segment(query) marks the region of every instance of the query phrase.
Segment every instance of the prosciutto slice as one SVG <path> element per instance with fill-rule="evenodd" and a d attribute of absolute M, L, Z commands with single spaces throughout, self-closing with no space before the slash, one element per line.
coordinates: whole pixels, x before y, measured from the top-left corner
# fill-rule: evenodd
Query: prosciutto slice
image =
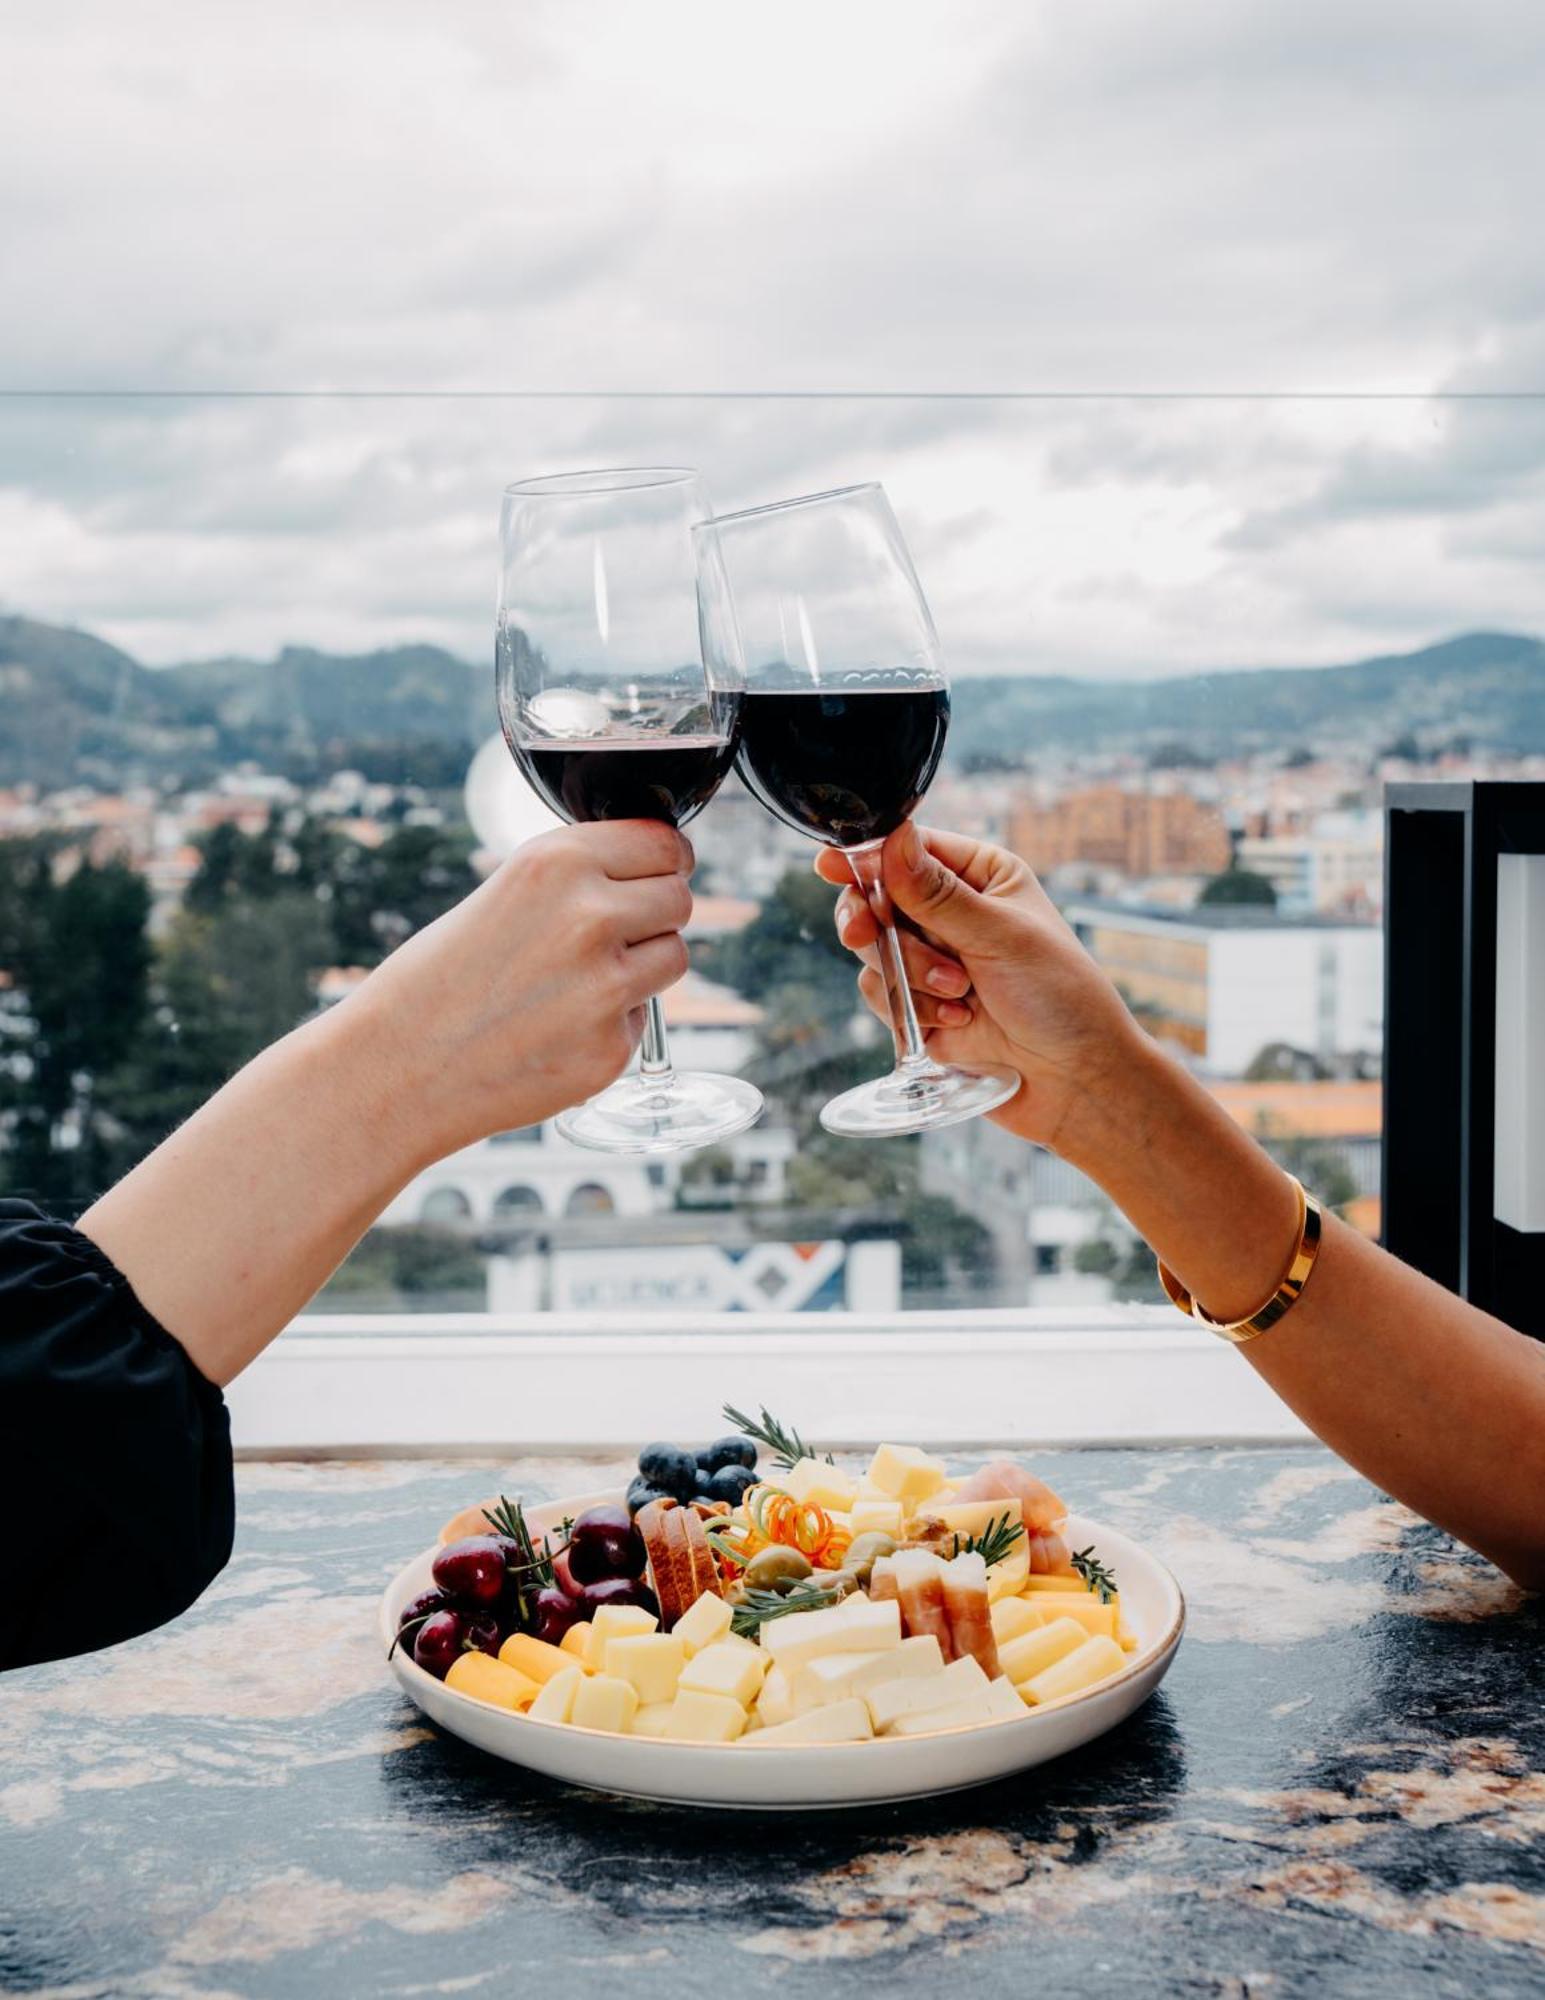
<path fill-rule="evenodd" d="M 993 1461 L 964 1481 L 953 1497 L 958 1501 L 972 1500 L 1017 1499 L 1021 1505 L 1029 1567 L 1032 1574 L 1072 1574 L 1069 1553 L 1062 1533 L 1067 1517 L 1067 1506 L 1049 1486 L 1014 1461 L 1004 1459 Z"/>
<path fill-rule="evenodd" d="M 889 1559 L 897 1584 L 904 1635 L 910 1637 L 931 1635 L 937 1638 L 946 1661 L 952 1660 L 950 1623 L 945 1597 L 944 1574 L 945 1566 L 938 1556 L 926 1550 L 905 1548 Z"/>
<path fill-rule="evenodd" d="M 963 1553 L 942 1566 L 943 1597 L 951 1636 L 946 1658 L 974 1657 L 991 1680 L 997 1678 L 1001 1670 L 991 1619 L 986 1563 L 980 1552 Z"/>

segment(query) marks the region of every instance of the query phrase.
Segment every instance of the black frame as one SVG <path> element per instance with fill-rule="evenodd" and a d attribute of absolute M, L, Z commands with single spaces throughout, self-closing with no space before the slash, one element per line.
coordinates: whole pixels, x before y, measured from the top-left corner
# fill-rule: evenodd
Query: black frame
<path fill-rule="evenodd" d="M 1472 1302 L 1530 1333 L 1545 1339 L 1545 1233 L 1523 1234 L 1497 1222 L 1494 1215 L 1497 856 L 1504 853 L 1545 854 L 1545 783 L 1467 781 L 1393 784 L 1386 786 L 1384 1115 L 1382 1149 L 1383 1242 L 1393 1253 Z"/>

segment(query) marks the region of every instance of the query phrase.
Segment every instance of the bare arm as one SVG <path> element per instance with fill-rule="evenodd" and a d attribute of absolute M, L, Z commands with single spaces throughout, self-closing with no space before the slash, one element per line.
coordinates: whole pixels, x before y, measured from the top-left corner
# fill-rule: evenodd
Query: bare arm
<path fill-rule="evenodd" d="M 943 1060 L 1008 1062 L 1021 1072 L 1022 1090 L 997 1121 L 1057 1151 L 1100 1184 L 1210 1314 L 1226 1321 L 1256 1310 L 1280 1279 L 1293 1242 L 1297 1199 L 1283 1173 L 1191 1076 L 1144 1036 L 1017 856 L 958 836 L 928 833 L 925 847 L 906 828 L 886 844 L 885 882 L 896 903 L 937 945 L 908 940 L 909 972 L 933 1047 Z M 1380 1486 L 1478 1549 L 1524 1586 L 1545 1589 L 1545 1348 L 1464 1302 L 1331 1219 L 1311 1281 L 1286 1320 L 1238 1350 L 1322 1439 Z M 860 985 L 882 1015 L 884 996 L 872 964 L 873 921 L 851 887 L 837 909 L 843 939 L 867 959 Z M 831 881 L 847 879 L 840 857 L 822 855 L 817 867 Z"/>
<path fill-rule="evenodd" d="M 691 847 L 666 826 L 633 822 L 568 829 L 531 844 L 455 909 L 401 948 L 344 1003 L 266 1050 L 84 1215 L 80 1226 L 123 1270 L 147 1308 L 175 1335 L 208 1379 L 227 1384 L 315 1292 L 396 1192 L 430 1161 L 491 1132 L 537 1122 L 605 1085 L 623 1068 L 640 1031 L 642 1001 L 678 978 L 686 965 L 679 929 L 690 911 Z"/>

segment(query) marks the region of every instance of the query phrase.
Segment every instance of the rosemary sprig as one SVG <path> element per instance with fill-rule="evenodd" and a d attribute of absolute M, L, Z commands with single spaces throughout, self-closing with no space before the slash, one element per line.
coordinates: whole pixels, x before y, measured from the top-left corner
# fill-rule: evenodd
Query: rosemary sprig
<path fill-rule="evenodd" d="M 800 1458 L 819 1456 L 792 1428 L 786 1428 L 762 1405 L 759 1421 L 755 1421 L 733 1407 L 725 1404 L 722 1411 L 724 1417 L 738 1432 L 763 1444 L 774 1454 L 774 1465 L 790 1470 Z M 834 1464 L 835 1460 L 830 1453 L 822 1454 L 826 1463 Z"/>
<path fill-rule="evenodd" d="M 1083 1550 L 1074 1552 L 1070 1558 L 1072 1566 L 1090 1591 L 1097 1593 L 1102 1604 L 1110 1604 L 1116 1595 L 1118 1587 L 1113 1573 L 1093 1555 L 1093 1544 Z"/>
<path fill-rule="evenodd" d="M 741 1637 L 755 1637 L 763 1624 L 788 1615 L 824 1609 L 842 1601 L 849 1592 L 845 1584 L 831 1585 L 802 1581 L 784 1594 L 768 1589 L 748 1589 L 741 1600 L 734 1605 L 732 1632 Z"/>
<path fill-rule="evenodd" d="M 1021 1524 L 1014 1521 L 1011 1514 L 1006 1512 L 1001 1516 L 993 1519 L 980 1534 L 963 1537 L 957 1534 L 954 1538 L 953 1554 L 980 1553 L 989 1567 L 1005 1559 L 1017 1541 L 1023 1538 L 1024 1530 Z"/>
<path fill-rule="evenodd" d="M 539 1589 L 555 1584 L 552 1538 L 544 1534 L 539 1552 L 526 1521 L 522 1505 L 501 1495 L 493 1508 L 484 1510 L 484 1517 L 494 1532 L 513 1541 L 521 1554 L 518 1562 L 506 1565 L 506 1573 L 514 1583 L 520 1623 L 523 1629 L 529 1629 L 533 1619 L 532 1600 Z M 571 1524 L 565 1520 L 565 1532 Z"/>

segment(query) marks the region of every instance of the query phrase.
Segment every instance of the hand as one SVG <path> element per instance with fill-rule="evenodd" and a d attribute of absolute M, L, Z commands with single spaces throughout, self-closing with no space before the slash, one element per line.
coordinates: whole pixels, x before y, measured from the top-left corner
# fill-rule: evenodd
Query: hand
<path fill-rule="evenodd" d="M 686 838 L 661 822 L 618 821 L 565 828 L 529 842 L 463 902 L 399 948 L 337 1013 L 367 1013 L 391 1045 L 395 1087 L 431 1158 L 501 1130 L 533 1124 L 596 1093 L 623 1071 L 641 1035 L 645 1000 L 679 980 L 688 965 L 680 930 L 690 916 L 693 851 Z"/>
<path fill-rule="evenodd" d="M 1083 1126 L 1102 1126 L 1111 1115 L 1120 1077 L 1152 1047 L 1120 999 L 1046 896 L 1028 865 L 1006 850 L 956 834 L 919 830 L 909 823 L 887 838 L 882 854 L 883 883 L 896 909 L 926 934 L 899 933 L 918 1017 L 932 1052 L 940 1061 L 1008 1065 L 1023 1079 L 1018 1095 L 992 1115 L 995 1123 L 1076 1158 Z M 877 967 L 876 922 L 841 853 L 827 848 L 817 857 L 816 870 L 827 881 L 846 885 L 835 910 L 839 936 L 865 963 L 858 984 L 866 1002 L 882 1020 L 888 1019 L 883 981 Z"/>

